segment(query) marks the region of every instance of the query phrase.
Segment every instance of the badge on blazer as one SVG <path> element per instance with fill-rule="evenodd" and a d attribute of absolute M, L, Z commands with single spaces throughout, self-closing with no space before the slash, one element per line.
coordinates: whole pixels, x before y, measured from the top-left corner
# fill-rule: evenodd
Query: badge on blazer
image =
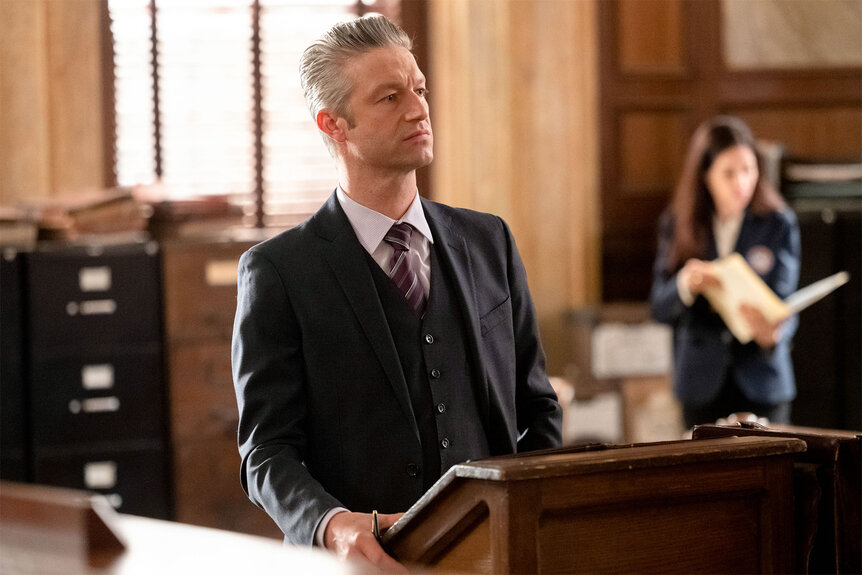
<path fill-rule="evenodd" d="M 768 247 L 761 245 L 757 245 L 748 250 L 745 257 L 752 269 L 760 276 L 764 276 L 773 268 L 775 261 L 775 257 L 773 253 Z"/>

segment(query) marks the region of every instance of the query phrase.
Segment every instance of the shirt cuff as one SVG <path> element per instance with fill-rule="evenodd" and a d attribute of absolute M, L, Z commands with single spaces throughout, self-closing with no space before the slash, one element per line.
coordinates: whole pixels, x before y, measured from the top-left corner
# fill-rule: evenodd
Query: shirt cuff
<path fill-rule="evenodd" d="M 325 547 L 324 538 L 325 529 L 333 516 L 339 513 L 349 511 L 345 508 L 339 506 L 328 511 L 323 517 L 319 523 L 315 532 L 314 542 L 315 546 L 323 548 Z"/>
<path fill-rule="evenodd" d="M 686 307 L 690 307 L 694 302 L 695 298 L 687 286 L 682 280 L 682 274 L 678 273 L 676 276 L 676 284 L 679 296 L 683 303 Z"/>

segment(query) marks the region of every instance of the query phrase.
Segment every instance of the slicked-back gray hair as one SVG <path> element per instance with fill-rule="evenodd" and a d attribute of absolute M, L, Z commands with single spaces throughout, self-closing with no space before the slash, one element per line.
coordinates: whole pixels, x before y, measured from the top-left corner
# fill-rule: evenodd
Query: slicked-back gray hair
<path fill-rule="evenodd" d="M 379 47 L 399 46 L 412 51 L 412 41 L 404 31 L 385 17 L 376 15 L 363 17 L 337 24 L 307 48 L 302 55 L 299 68 L 302 87 L 308 108 L 315 121 L 320 110 L 326 108 L 347 119 L 349 123 L 353 123 L 348 106 L 352 85 L 344 70 L 348 61 L 353 57 Z M 335 147 L 326 135 L 321 134 L 331 154 L 335 156 Z"/>

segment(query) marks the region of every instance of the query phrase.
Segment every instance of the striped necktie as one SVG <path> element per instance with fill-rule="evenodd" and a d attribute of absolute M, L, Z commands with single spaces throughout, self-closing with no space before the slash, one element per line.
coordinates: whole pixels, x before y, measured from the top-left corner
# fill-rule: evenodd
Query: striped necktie
<path fill-rule="evenodd" d="M 394 251 L 390 261 L 390 269 L 388 275 L 405 297 L 410 305 L 421 318 L 424 314 L 426 303 L 426 294 L 420 281 L 417 269 L 418 263 L 410 251 L 410 241 L 413 231 L 411 224 L 403 222 L 399 224 L 394 224 L 383 239 L 393 247 Z"/>

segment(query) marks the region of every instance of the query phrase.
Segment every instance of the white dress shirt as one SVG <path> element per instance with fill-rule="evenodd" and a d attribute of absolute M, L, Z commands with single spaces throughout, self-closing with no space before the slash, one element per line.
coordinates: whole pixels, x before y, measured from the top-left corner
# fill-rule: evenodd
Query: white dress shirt
<path fill-rule="evenodd" d="M 422 207 L 418 190 L 410 206 L 400 220 L 394 220 L 356 202 L 339 186 L 337 190 L 337 198 L 361 244 L 383 270 L 388 274 L 394 249 L 391 245 L 382 240 L 393 224 L 405 222 L 409 223 L 417 233 L 412 233 L 410 245 L 410 255 L 415 258 L 414 263 L 426 296 L 429 292 L 430 278 L 430 245 L 434 241 Z"/>

